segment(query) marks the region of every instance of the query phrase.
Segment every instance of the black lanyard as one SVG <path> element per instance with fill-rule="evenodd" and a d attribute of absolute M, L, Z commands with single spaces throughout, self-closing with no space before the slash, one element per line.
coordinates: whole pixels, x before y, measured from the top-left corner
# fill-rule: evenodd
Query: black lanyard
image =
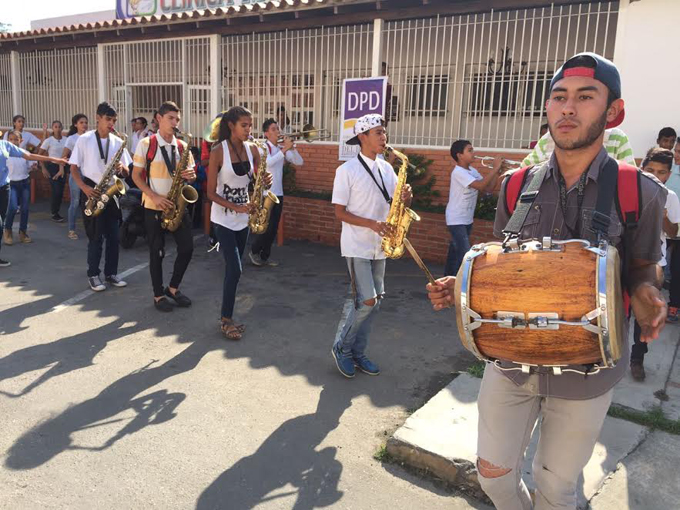
<path fill-rule="evenodd" d="M 172 154 L 172 159 L 169 158 L 166 150 L 165 146 L 160 146 L 161 153 L 164 160 L 169 173 L 173 177 L 176 167 L 176 154 L 173 145 L 170 145 Z"/>
<path fill-rule="evenodd" d="M 373 173 L 369 168 L 367 164 L 361 156 L 361 154 L 358 154 L 358 158 L 364 168 L 376 185 L 382 194 L 387 203 L 391 205 L 391 199 L 388 192 L 381 173 L 379 167 L 377 167 L 377 173 L 379 174 L 382 185 L 382 187 L 378 182 Z"/>
<path fill-rule="evenodd" d="M 567 220 L 567 194 L 566 183 L 561 173 L 557 170 L 559 175 L 558 180 L 560 200 L 560 207 L 563 217 L 565 226 L 566 226 L 569 232 L 569 237 L 574 238 L 581 238 L 580 231 L 581 213 L 584 197 L 585 188 L 587 179 L 588 171 L 584 171 L 579 178 L 577 192 L 577 211 L 576 222 L 574 226 L 570 226 Z"/>
<path fill-rule="evenodd" d="M 104 151 L 98 131 L 95 131 L 95 134 L 100 155 L 100 157 L 104 162 L 106 165 L 108 158 L 110 143 L 110 136 L 107 136 L 107 140 L 106 149 L 105 153 Z"/>

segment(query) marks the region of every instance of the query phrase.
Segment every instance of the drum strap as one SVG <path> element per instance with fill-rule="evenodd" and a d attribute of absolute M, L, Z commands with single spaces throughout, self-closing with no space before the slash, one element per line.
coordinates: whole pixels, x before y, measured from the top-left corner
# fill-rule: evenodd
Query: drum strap
<path fill-rule="evenodd" d="M 602 169 L 598 178 L 598 191 L 595 209 L 592 216 L 591 227 L 592 232 L 596 234 L 598 243 L 602 240 L 608 240 L 611 210 L 615 195 L 617 191 L 617 182 L 619 167 L 618 163 L 612 158 L 608 158 L 608 161 Z"/>
<path fill-rule="evenodd" d="M 549 165 L 546 163 L 539 168 L 537 172 L 533 175 L 529 184 L 525 191 L 520 195 L 518 203 L 514 211 L 503 232 L 506 239 L 519 236 L 522 229 L 527 218 L 528 214 L 549 169 Z"/>

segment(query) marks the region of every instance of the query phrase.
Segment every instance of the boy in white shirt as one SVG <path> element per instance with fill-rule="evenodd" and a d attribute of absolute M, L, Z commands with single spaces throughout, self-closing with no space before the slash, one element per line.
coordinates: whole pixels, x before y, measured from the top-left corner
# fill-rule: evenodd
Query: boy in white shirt
<path fill-rule="evenodd" d="M 666 256 L 666 243 L 668 238 L 678 238 L 678 228 L 680 221 L 680 200 L 674 191 L 668 189 L 664 214 L 663 227 L 660 240 L 662 257 L 658 263 L 662 268 L 667 265 Z M 669 150 L 657 147 L 650 150 L 642 164 L 642 170 L 653 175 L 660 181 L 665 184 L 669 179 L 673 162 L 673 153 Z M 635 320 L 634 327 L 634 343 L 632 347 L 630 360 L 631 374 L 635 380 L 641 381 L 645 380 L 644 356 L 648 351 L 648 343 L 640 341 L 641 331 L 640 325 Z M 671 283 L 669 308 L 667 322 L 677 322 L 678 307 L 680 306 L 680 281 L 676 278 L 672 278 Z M 680 260 L 680 258 L 676 257 L 676 265 Z"/>
<path fill-rule="evenodd" d="M 382 237 L 390 233 L 386 220 L 398 179 L 392 167 L 378 155 L 384 152 L 387 142 L 384 117 L 377 114 L 368 114 L 358 119 L 354 127 L 354 137 L 345 142 L 350 145 L 361 145 L 361 150 L 357 157 L 346 162 L 337 169 L 334 182 L 332 199 L 336 218 L 342 221 L 341 252 L 346 259 L 351 281 L 349 298 L 345 303 L 332 350 L 332 354 L 338 370 L 347 378 L 355 377 L 355 367 L 370 375 L 378 375 L 380 371 L 377 365 L 370 361 L 365 354 L 370 328 L 384 293 L 385 255 L 381 247 Z M 412 198 L 410 186 L 406 185 L 401 198 L 409 206 Z"/>
<path fill-rule="evenodd" d="M 495 158 L 493 169 L 484 177 L 474 168 L 470 166 L 475 158 L 474 149 L 469 140 L 457 140 L 451 146 L 450 153 L 456 165 L 452 171 L 449 198 L 446 210 L 446 222 L 451 236 L 445 268 L 445 276 L 452 276 L 456 275 L 466 252 L 470 249 L 469 237 L 471 233 L 478 194 L 479 191 L 490 192 L 494 189 L 499 176 L 503 169 L 502 158 Z"/>
<path fill-rule="evenodd" d="M 263 124 L 263 131 L 266 139 L 267 151 L 267 168 L 274 178 L 271 190 L 280 201 L 272 209 L 267 231 L 254 237 L 250 254 L 251 262 L 256 266 L 278 266 L 278 263 L 270 258 L 272 244 L 276 236 L 283 206 L 283 168 L 286 161 L 296 166 L 301 166 L 304 162 L 301 156 L 296 149 L 292 139 L 288 137 L 284 138 L 283 144 L 279 146 L 278 142 L 281 132 L 278 124 L 275 119 L 269 118 Z"/>

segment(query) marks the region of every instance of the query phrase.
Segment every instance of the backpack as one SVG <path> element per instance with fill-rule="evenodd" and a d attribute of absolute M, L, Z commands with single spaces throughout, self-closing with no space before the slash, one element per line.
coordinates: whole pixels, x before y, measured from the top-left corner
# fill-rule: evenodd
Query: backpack
<path fill-rule="evenodd" d="M 146 166 L 145 177 L 148 185 L 150 181 L 150 166 L 155 157 L 156 153 L 158 149 L 158 143 L 157 134 L 153 134 L 149 136 L 149 145 L 146 156 Z M 182 155 L 184 150 L 184 146 L 178 139 L 178 148 L 180 159 Z"/>

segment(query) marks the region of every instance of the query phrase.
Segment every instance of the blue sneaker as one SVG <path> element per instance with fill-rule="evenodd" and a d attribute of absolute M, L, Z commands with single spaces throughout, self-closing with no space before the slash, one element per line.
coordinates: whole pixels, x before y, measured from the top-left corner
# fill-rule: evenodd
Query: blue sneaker
<path fill-rule="evenodd" d="M 352 359 L 354 366 L 359 368 L 363 372 L 371 376 L 375 376 L 380 374 L 380 370 L 377 365 L 372 362 L 365 356 L 361 356 L 360 358 L 354 358 Z"/>
<path fill-rule="evenodd" d="M 355 375 L 355 371 L 354 364 L 351 358 L 343 355 L 338 344 L 338 346 L 333 345 L 331 352 L 334 359 L 337 367 L 341 374 L 348 378 L 353 378 Z"/>

